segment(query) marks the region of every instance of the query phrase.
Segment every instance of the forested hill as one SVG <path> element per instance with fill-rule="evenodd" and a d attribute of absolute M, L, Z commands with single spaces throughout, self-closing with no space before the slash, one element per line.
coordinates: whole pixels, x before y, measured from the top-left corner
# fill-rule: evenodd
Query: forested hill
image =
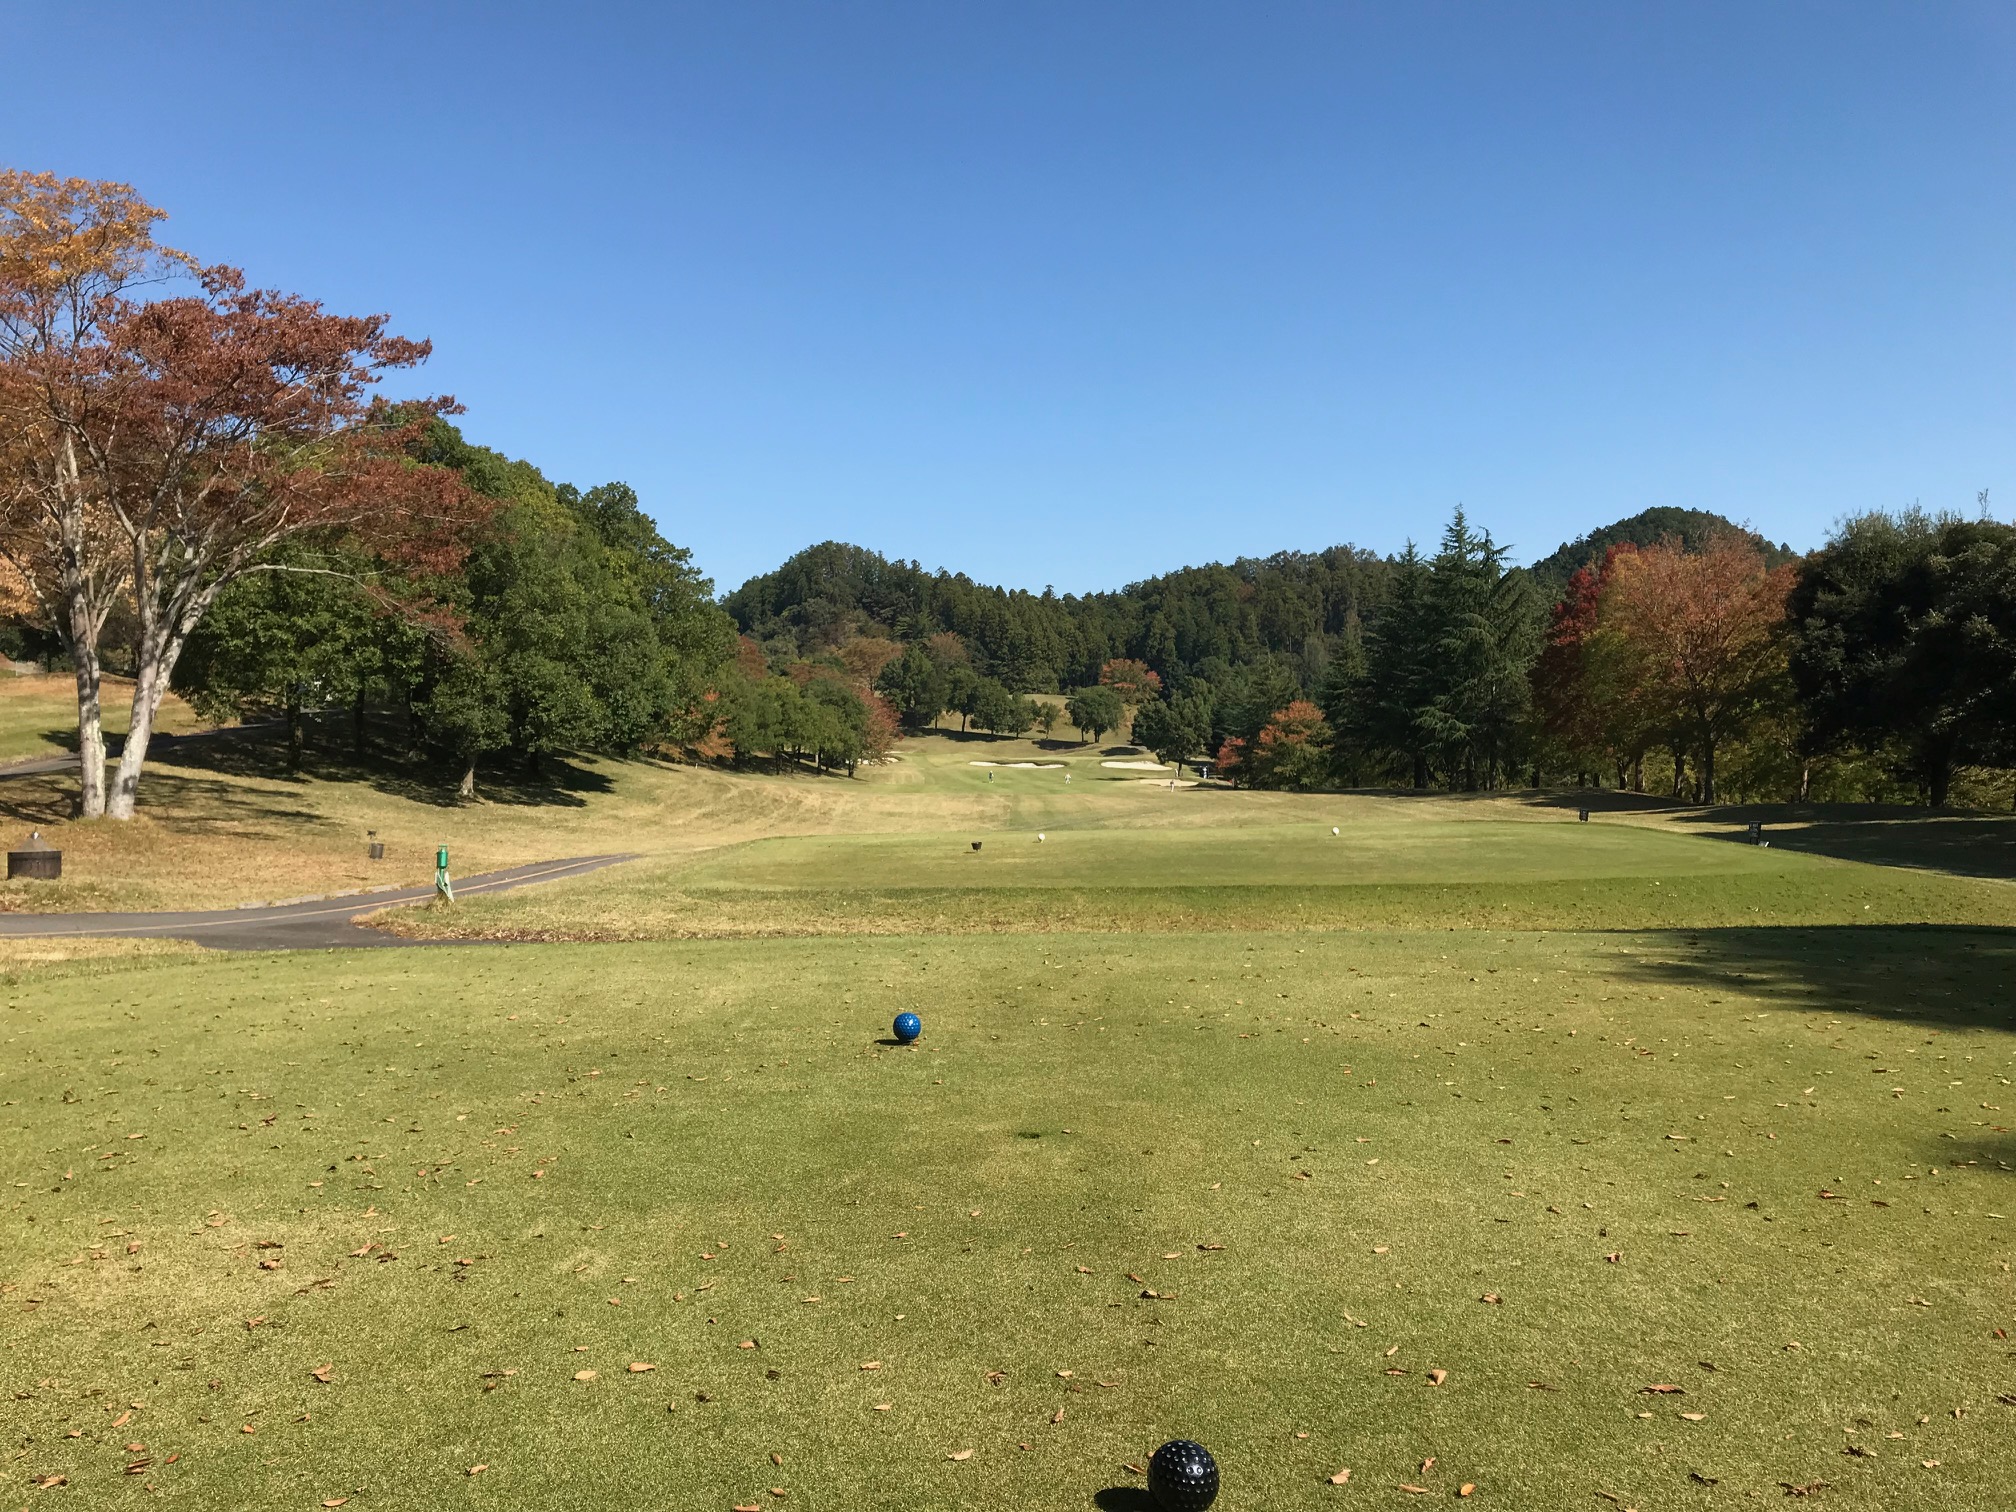
<path fill-rule="evenodd" d="M 1014 689 L 1044 690 L 1090 685 L 1112 657 L 1137 658 L 1177 684 L 1193 678 L 1222 688 L 1265 666 L 1305 691 L 1319 688 L 1334 655 L 1355 655 L 1360 636 L 1388 599 L 1397 561 L 1350 545 L 1184 568 L 1107 592 L 1078 596 L 995 587 L 848 544 L 828 541 L 805 550 L 726 596 L 722 604 L 745 633 L 772 651 L 803 657 L 866 632 L 912 642 L 948 630 L 959 635 L 978 670 Z M 1670 535 L 1693 547 L 1716 532 L 1739 529 L 1721 516 L 1700 511 L 1656 508 L 1589 534 L 1529 569 L 1548 603 L 1575 569 L 1617 541 L 1649 544 Z M 1774 563 L 1790 553 L 1760 542 Z"/>
<path fill-rule="evenodd" d="M 1689 550 L 1698 550 L 1709 538 L 1734 532 L 1753 543 L 1763 555 L 1767 567 L 1774 568 L 1798 556 L 1789 546 L 1777 545 L 1713 512 L 1671 507 L 1656 507 L 1601 528 L 1563 546 L 1528 569 L 1545 594 L 1557 596 L 1576 570 L 1600 561 L 1609 548 L 1616 545 L 1650 546 L 1668 538 L 1677 539 Z"/>
<path fill-rule="evenodd" d="M 1102 665 L 1115 657 L 1139 658 L 1170 676 L 1224 683 L 1236 669 L 1264 662 L 1284 663 L 1301 687 L 1319 683 L 1333 646 L 1351 637 L 1385 599 L 1392 568 L 1388 560 L 1350 546 L 1186 568 L 1109 592 L 1081 596 L 987 587 L 962 574 L 933 571 L 856 546 L 828 541 L 798 553 L 773 572 L 751 579 L 722 601 L 743 632 L 770 648 L 806 654 L 860 633 L 880 633 L 908 642 L 948 630 L 960 636 L 980 671 L 1012 688 L 1042 690 L 1095 683 Z"/>

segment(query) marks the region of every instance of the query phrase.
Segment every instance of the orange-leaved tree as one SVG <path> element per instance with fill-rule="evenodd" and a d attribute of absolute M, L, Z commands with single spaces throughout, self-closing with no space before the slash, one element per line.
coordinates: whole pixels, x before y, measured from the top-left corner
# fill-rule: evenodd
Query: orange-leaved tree
<path fill-rule="evenodd" d="M 1254 787 L 1312 791 L 1326 785 L 1330 775 L 1332 731 L 1319 707 L 1310 701 L 1297 699 L 1275 713 L 1257 734 L 1250 748 L 1238 754 L 1238 764 L 1246 780 Z"/>
<path fill-rule="evenodd" d="M 1793 567 L 1767 570 L 1761 552 L 1741 537 L 1724 534 L 1691 553 L 1674 539 L 1614 559 L 1600 602 L 1599 622 L 1617 636 L 1631 663 L 1640 694 L 1678 726 L 1697 754 L 1700 802 L 1715 801 L 1717 747 L 1741 734 L 1776 704 L 1790 698 L 1783 633 Z"/>
<path fill-rule="evenodd" d="M 1124 705 L 1131 709 L 1160 694 L 1162 683 L 1160 677 L 1142 661 L 1124 658 L 1107 660 L 1101 667 L 1099 683 L 1117 692 Z"/>
<path fill-rule="evenodd" d="M 482 506 L 451 471 L 415 465 L 408 457 L 432 417 L 455 410 L 446 398 L 389 405 L 371 393 L 382 372 L 423 362 L 429 346 L 386 333 L 386 316 L 337 317 L 306 298 L 250 289 L 234 268 L 202 267 L 152 241 L 159 213 L 125 185 L 0 172 L 0 548 L 48 614 L 77 668 L 82 816 L 131 817 L 158 705 L 189 636 L 222 589 L 247 572 L 283 569 L 272 549 L 299 535 L 337 537 L 390 564 L 423 574 L 452 567 Z M 128 734 L 115 779 L 107 784 L 100 705 L 101 633 L 112 608 L 125 601 L 134 616 L 134 684 Z M 135 298 L 141 285 L 181 275 L 192 287 L 157 299 Z"/>

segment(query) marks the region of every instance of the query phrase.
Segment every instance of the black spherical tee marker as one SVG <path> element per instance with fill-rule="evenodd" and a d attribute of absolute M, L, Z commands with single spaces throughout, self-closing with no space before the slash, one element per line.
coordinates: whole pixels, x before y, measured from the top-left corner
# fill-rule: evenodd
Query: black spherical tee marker
<path fill-rule="evenodd" d="M 1219 1489 L 1219 1473 L 1214 1459 L 1205 1447 L 1193 1441 L 1180 1439 L 1166 1443 L 1154 1453 L 1148 1472 L 1148 1491 L 1160 1512 L 1203 1512 L 1213 1504 Z"/>

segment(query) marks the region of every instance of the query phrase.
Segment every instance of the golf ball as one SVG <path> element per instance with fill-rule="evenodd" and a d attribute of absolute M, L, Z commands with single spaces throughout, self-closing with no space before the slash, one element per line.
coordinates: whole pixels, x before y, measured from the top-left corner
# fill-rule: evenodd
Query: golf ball
<path fill-rule="evenodd" d="M 913 1042 L 920 1036 L 922 1027 L 921 1020 L 915 1012 L 903 1012 L 894 1019 L 892 1028 L 895 1038 L 906 1044 Z"/>
<path fill-rule="evenodd" d="M 1219 1473 L 1214 1459 L 1205 1447 L 1193 1441 L 1178 1439 L 1164 1444 L 1155 1453 L 1148 1468 L 1148 1491 L 1156 1506 L 1166 1512 L 1203 1512 L 1213 1504 L 1219 1489 Z"/>

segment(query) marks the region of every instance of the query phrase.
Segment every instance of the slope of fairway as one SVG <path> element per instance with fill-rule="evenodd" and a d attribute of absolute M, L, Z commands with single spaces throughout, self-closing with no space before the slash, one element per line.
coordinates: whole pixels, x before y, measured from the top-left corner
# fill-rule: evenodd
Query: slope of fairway
<path fill-rule="evenodd" d="M 1690 936 L 1449 934 L 830 940 L 217 958 L 63 966 L 8 983 L 0 1018 L 1 1390 L 15 1432 L 8 1473 L 23 1502 L 84 1506 L 817 1508 L 1122 1508 L 1151 1447 L 1178 1433 L 1211 1443 L 1225 1468 L 1224 1512 L 1418 1505 L 1474 1483 L 1479 1507 L 1750 1505 L 1821 1484 L 1833 1509 L 1989 1509 L 2011 1485 L 2012 1155 L 2011 934 L 1998 930 L 1760 930 Z M 889 1016 L 907 1006 L 926 1016 L 919 1048 L 884 1043 Z"/>

